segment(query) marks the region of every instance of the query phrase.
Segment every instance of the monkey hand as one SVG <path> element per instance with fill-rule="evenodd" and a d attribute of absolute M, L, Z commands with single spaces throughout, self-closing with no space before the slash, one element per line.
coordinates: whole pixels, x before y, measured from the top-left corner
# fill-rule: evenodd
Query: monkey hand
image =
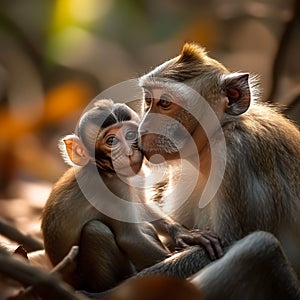
<path fill-rule="evenodd" d="M 223 251 L 221 247 L 220 242 L 217 236 L 214 234 L 210 232 L 206 231 L 202 231 L 198 229 L 195 229 L 190 231 L 186 230 L 179 231 L 174 239 L 176 244 L 176 249 L 178 248 L 180 249 L 185 248 L 191 245 L 199 245 L 203 247 L 208 252 L 210 259 L 215 260 L 223 256 Z"/>

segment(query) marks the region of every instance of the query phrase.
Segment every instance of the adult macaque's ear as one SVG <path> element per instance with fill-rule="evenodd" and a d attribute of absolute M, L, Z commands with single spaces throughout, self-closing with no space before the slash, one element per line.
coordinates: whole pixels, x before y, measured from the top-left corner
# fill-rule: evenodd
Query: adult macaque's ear
<path fill-rule="evenodd" d="M 73 165 L 80 166 L 84 166 L 89 162 L 90 158 L 87 150 L 77 135 L 68 135 L 61 140 L 61 142 L 60 146 L 64 160 L 70 165 L 75 166 Z"/>
<path fill-rule="evenodd" d="M 247 111 L 249 107 L 251 99 L 251 95 L 249 83 L 249 73 L 233 73 L 226 76 L 223 83 L 223 90 L 227 97 L 229 102 L 225 112 L 231 115 L 239 115 Z"/>

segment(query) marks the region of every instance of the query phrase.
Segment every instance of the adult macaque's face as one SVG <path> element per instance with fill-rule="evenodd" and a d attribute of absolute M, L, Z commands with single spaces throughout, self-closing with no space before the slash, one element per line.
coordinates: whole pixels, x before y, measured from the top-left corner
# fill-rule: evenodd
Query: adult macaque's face
<path fill-rule="evenodd" d="M 176 98 L 174 95 L 161 88 L 146 89 L 145 87 L 144 94 L 145 114 L 139 127 L 140 141 L 140 147 L 148 160 L 155 162 L 155 160 L 151 160 L 155 154 L 161 155 L 165 159 L 169 160 L 179 158 L 179 152 L 182 148 L 187 138 L 190 137 L 190 130 L 189 125 L 193 121 L 188 111 L 181 107 L 181 100 Z"/>

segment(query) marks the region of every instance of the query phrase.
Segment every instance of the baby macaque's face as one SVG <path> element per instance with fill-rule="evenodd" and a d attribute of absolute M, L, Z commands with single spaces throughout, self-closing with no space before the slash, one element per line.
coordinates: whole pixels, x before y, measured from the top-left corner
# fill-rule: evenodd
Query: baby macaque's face
<path fill-rule="evenodd" d="M 125 121 L 109 127 L 101 132 L 101 138 L 98 140 L 96 148 L 100 149 L 102 153 L 106 153 L 105 157 L 110 156 L 112 167 L 117 174 L 125 176 L 132 176 L 136 174 L 140 171 L 142 164 L 143 160 L 143 156 L 142 152 L 138 148 L 138 123 L 134 121 Z"/>

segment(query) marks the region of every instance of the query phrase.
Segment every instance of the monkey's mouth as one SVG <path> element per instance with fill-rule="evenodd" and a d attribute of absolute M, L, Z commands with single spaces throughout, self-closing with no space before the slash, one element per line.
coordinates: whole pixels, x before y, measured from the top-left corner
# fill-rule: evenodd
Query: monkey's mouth
<path fill-rule="evenodd" d="M 148 135 L 143 135 L 139 137 L 138 143 L 138 147 L 141 152 L 145 155 L 149 152 L 152 152 L 159 151 L 158 147 L 157 147 L 160 135 L 156 134 L 146 134 Z"/>
<path fill-rule="evenodd" d="M 128 165 L 116 168 L 116 173 L 124 176 L 128 176 L 128 177 L 136 175 L 140 170 L 142 166 L 142 161 L 137 161 L 135 162 L 129 162 L 129 164 Z"/>
<path fill-rule="evenodd" d="M 156 164 L 162 163 L 166 160 L 171 160 L 179 158 L 180 156 L 178 147 L 168 138 L 162 135 L 156 134 L 148 134 L 146 135 L 142 135 L 139 139 L 139 148 L 147 160 Z"/>

